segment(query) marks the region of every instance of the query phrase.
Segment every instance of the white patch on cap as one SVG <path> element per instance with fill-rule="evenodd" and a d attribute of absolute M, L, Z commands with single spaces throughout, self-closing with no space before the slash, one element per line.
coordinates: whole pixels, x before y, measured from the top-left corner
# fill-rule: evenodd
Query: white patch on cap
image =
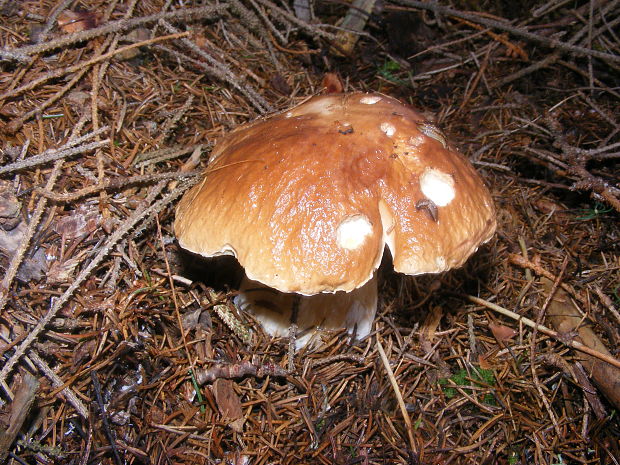
<path fill-rule="evenodd" d="M 452 176 L 448 174 L 433 168 L 427 168 L 420 177 L 420 186 L 422 193 L 436 205 L 439 207 L 443 207 L 449 204 L 455 196 L 454 180 Z"/>
<path fill-rule="evenodd" d="M 285 116 L 287 118 L 291 118 L 293 116 L 293 112 L 291 111 L 290 111 L 286 113 Z"/>
<path fill-rule="evenodd" d="M 389 137 L 393 136 L 396 131 L 396 129 L 392 124 L 385 122 L 380 124 L 380 129 Z"/>
<path fill-rule="evenodd" d="M 303 105 L 301 107 L 303 113 L 300 114 L 304 115 L 314 113 L 321 115 L 329 115 L 339 107 L 337 100 L 334 98 L 325 96 L 320 98 L 314 99 Z"/>
<path fill-rule="evenodd" d="M 445 270 L 446 268 L 446 261 L 444 257 L 443 256 L 439 256 L 435 258 L 435 262 L 438 270 Z"/>
<path fill-rule="evenodd" d="M 361 97 L 359 102 L 363 104 L 366 104 L 371 105 L 376 103 L 380 101 L 381 99 L 381 97 L 377 96 L 372 96 L 368 95 L 370 96 L 365 96 Z"/>
<path fill-rule="evenodd" d="M 407 142 L 408 145 L 413 147 L 417 147 L 423 143 L 424 141 L 424 136 L 420 134 L 418 134 L 418 135 L 410 137 Z"/>
<path fill-rule="evenodd" d="M 372 225 L 366 216 L 361 214 L 346 217 L 337 228 L 337 244 L 341 247 L 348 250 L 354 250 L 360 247 L 365 241 L 367 236 L 369 236 L 372 232 Z"/>

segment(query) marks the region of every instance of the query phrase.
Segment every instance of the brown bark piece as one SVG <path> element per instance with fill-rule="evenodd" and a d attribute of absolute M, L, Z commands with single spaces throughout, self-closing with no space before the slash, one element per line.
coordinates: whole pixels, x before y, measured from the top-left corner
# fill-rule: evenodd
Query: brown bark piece
<path fill-rule="evenodd" d="M 4 418 L 0 418 L 0 463 L 4 463 L 8 455 L 11 446 L 15 440 L 26 418 L 35 399 L 36 393 L 39 387 L 39 383 L 36 377 L 28 373 L 24 373 L 23 378 L 13 388 L 15 396 L 10 406 L 10 410 Z"/>
<path fill-rule="evenodd" d="M 564 289 L 559 286 L 547 309 L 547 316 L 551 325 L 560 333 L 569 336 L 574 333 L 574 339 L 589 347 L 607 355 L 611 355 L 609 351 L 604 344 L 593 331 L 588 321 L 584 320 Z M 599 389 L 616 408 L 620 408 L 620 369 L 594 357 L 575 351 L 575 357 L 579 359 L 584 368 Z M 548 294 L 551 290 L 554 282 L 542 276 L 540 280 Z"/>
<path fill-rule="evenodd" d="M 242 432 L 244 421 L 242 408 L 240 399 L 234 389 L 234 383 L 232 380 L 219 378 L 213 383 L 212 390 L 219 410 L 223 420 L 236 432 Z"/>

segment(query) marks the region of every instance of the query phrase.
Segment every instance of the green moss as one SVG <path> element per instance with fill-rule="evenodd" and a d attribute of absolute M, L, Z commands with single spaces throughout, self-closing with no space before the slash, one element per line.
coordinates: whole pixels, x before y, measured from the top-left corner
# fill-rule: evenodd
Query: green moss
<path fill-rule="evenodd" d="M 495 380 L 493 371 L 491 370 L 474 367 L 471 373 L 470 373 L 463 368 L 449 378 L 443 378 L 438 380 L 439 385 L 442 386 L 444 393 L 448 399 L 452 399 L 458 394 L 458 390 L 449 383 L 449 380 L 458 386 L 477 386 L 482 387 L 495 385 Z M 495 405 L 495 400 L 493 394 L 485 394 L 481 400 L 484 403 L 488 405 Z M 472 390 L 464 387 L 463 391 L 469 395 L 472 395 Z"/>

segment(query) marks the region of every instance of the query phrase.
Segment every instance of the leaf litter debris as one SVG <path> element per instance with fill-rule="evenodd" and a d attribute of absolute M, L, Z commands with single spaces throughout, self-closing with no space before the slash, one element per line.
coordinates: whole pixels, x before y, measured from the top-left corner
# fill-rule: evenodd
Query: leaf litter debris
<path fill-rule="evenodd" d="M 500 464 L 617 463 L 620 459 L 620 369 L 614 364 L 620 357 L 620 201 L 619 40 L 614 28 L 620 20 L 618 1 L 496 2 L 481 8 L 459 0 L 449 3 L 393 0 L 350 8 L 346 2 L 235 0 L 220 2 L 103 2 L 6 1 L 0 1 L 0 270 L 0 458 L 7 463 L 149 463 Z M 298 103 L 323 90 L 381 91 L 426 111 L 483 175 L 493 192 L 498 212 L 498 233 L 464 268 L 441 275 L 415 278 L 381 273 L 380 310 L 371 336 L 359 342 L 342 333 L 327 334 L 320 348 L 291 351 L 288 339 L 269 340 L 251 318 L 232 305 L 240 270 L 229 260 L 199 261 L 180 252 L 171 230 L 175 202 L 198 177 L 217 138 L 240 124 Z"/>

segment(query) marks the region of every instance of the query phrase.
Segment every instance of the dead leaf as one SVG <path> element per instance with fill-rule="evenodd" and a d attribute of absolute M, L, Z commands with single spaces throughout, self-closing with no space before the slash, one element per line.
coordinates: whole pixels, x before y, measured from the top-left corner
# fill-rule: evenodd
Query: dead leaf
<path fill-rule="evenodd" d="M 90 207 L 80 206 L 78 209 L 69 214 L 58 219 L 53 226 L 54 231 L 66 240 L 71 240 L 79 237 L 83 235 L 92 233 L 97 227 L 100 220 L 100 215 L 96 207 Z"/>
<path fill-rule="evenodd" d="M 441 306 L 434 306 L 431 310 L 427 316 L 422 326 L 421 332 L 426 340 L 432 342 L 442 317 L 443 313 Z"/>
<path fill-rule="evenodd" d="M 334 93 L 343 93 L 343 85 L 338 74 L 334 73 L 325 73 L 322 80 L 321 86 L 325 89 L 325 93 L 329 94 Z"/>
<path fill-rule="evenodd" d="M 62 31 L 68 34 L 79 32 L 95 28 L 100 21 L 97 13 L 85 11 L 81 11 L 64 10 L 58 17 L 57 22 Z"/>
<path fill-rule="evenodd" d="M 18 200 L 15 194 L 13 184 L 7 181 L 0 181 L 0 228 L 6 231 L 14 229 L 21 222 L 21 204 Z"/>
<path fill-rule="evenodd" d="M 240 400 L 234 389 L 235 384 L 232 380 L 219 378 L 213 383 L 212 390 L 214 396 L 219 410 L 223 420 L 236 432 L 242 432 L 244 421 L 242 408 Z"/>
<path fill-rule="evenodd" d="M 281 94 L 285 96 L 289 96 L 291 94 L 292 90 L 290 86 L 287 82 L 285 78 L 280 74 L 274 74 L 270 79 L 270 84 L 274 90 Z"/>
<path fill-rule="evenodd" d="M 517 332 L 513 329 L 507 326 L 490 322 L 488 325 L 495 338 L 498 342 L 503 343 L 511 339 L 517 335 Z"/>
<path fill-rule="evenodd" d="M 31 407 L 35 401 L 37 392 L 39 388 L 39 381 L 32 375 L 27 372 L 20 376 L 16 376 L 16 381 L 12 388 L 15 395 L 14 399 L 9 403 L 4 405 L 0 411 L 2 420 L 0 427 L 0 463 L 4 463 L 9 453 L 10 447 L 17 437 L 27 417 Z"/>
<path fill-rule="evenodd" d="M 493 368 L 494 366 L 491 362 L 490 364 L 487 354 L 482 354 L 478 356 L 478 360 L 480 368 L 483 369 L 489 370 Z"/>

